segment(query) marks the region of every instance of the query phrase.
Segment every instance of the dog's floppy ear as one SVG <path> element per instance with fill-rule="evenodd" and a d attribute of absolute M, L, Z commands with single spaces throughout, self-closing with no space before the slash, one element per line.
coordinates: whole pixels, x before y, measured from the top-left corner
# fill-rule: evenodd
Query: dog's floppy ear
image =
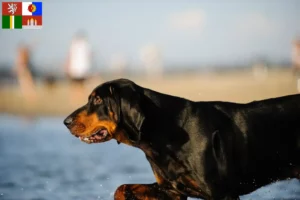
<path fill-rule="evenodd" d="M 141 134 L 141 130 L 145 117 L 144 113 L 141 107 L 143 103 L 143 94 L 139 91 L 137 90 L 141 89 L 136 87 L 133 83 L 131 84 L 127 84 L 120 87 L 114 87 L 113 85 L 111 90 L 115 99 L 116 99 L 117 105 L 118 103 L 117 108 L 113 105 L 111 106 L 114 107 L 118 114 L 118 122 L 124 126 L 127 130 L 126 131 L 128 138 L 129 139 L 134 142 L 138 142 L 140 140 Z"/>
<path fill-rule="evenodd" d="M 120 111 L 121 113 L 120 108 L 121 104 L 120 99 L 118 92 L 115 91 L 115 87 L 111 86 L 109 86 L 110 99 L 109 97 L 108 99 L 109 109 L 114 115 L 113 117 L 117 124 L 120 122 L 120 118 L 121 116 Z"/>

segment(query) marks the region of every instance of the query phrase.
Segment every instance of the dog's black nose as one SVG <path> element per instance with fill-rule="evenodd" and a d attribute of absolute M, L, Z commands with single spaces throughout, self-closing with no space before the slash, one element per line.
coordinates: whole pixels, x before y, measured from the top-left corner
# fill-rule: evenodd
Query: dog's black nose
<path fill-rule="evenodd" d="M 69 117 L 68 117 L 64 120 L 64 124 L 68 127 L 73 121 L 73 118 Z"/>

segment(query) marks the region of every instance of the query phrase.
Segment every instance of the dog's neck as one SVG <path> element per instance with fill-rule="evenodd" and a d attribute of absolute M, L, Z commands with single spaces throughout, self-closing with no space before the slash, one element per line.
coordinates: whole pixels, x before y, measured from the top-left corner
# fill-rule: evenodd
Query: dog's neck
<path fill-rule="evenodd" d="M 147 88 L 143 88 L 143 95 L 152 103 L 156 106 L 161 109 L 168 110 L 172 111 L 171 110 L 177 107 L 178 103 L 182 105 L 183 103 L 190 102 L 189 100 L 179 97 L 170 95 L 168 94 L 161 93 Z M 162 103 L 164 102 L 169 102 L 167 103 Z M 163 100 L 165 101 L 162 101 Z"/>
<path fill-rule="evenodd" d="M 117 142 L 118 144 L 122 143 L 130 146 L 134 146 L 138 145 L 136 144 L 128 138 L 124 130 L 120 130 L 118 131 L 114 134 L 114 138 Z"/>
<path fill-rule="evenodd" d="M 141 149 L 142 150 L 147 154 L 149 148 L 150 150 L 150 145 L 149 142 L 145 142 L 142 137 L 141 140 L 137 141 L 133 141 L 128 138 L 128 133 L 127 135 L 126 130 L 118 130 L 114 135 L 114 137 L 113 137 L 117 142 L 119 145 L 120 143 L 124 144 Z"/>

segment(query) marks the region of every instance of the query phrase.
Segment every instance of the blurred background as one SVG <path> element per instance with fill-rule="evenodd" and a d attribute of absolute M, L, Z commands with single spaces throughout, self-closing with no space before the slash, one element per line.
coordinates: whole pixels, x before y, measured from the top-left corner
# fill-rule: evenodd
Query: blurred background
<path fill-rule="evenodd" d="M 104 144 L 88 145 L 71 136 L 62 123 L 63 119 L 74 110 L 87 102 L 87 97 L 94 87 L 106 81 L 122 77 L 131 79 L 140 85 L 165 93 L 179 96 L 197 101 L 217 100 L 239 102 L 245 102 L 298 93 L 300 88 L 300 0 L 225 1 L 125 1 L 98 1 L 44 0 L 43 5 L 43 28 L 39 30 L 0 30 L 0 186 L 0 199 L 14 200 L 71 199 L 113 199 L 114 190 L 120 185 L 126 183 L 154 183 L 154 177 L 149 165 L 141 151 L 112 141 Z M 251 194 L 243 196 L 242 199 L 300 199 L 300 182 L 292 179 L 267 186 Z"/>

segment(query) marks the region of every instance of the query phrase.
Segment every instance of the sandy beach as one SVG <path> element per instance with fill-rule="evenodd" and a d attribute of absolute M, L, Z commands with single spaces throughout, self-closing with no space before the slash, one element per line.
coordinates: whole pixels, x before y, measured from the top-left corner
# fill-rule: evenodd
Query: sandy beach
<path fill-rule="evenodd" d="M 140 85 L 160 92 L 178 96 L 197 101 L 207 101 L 214 100 L 238 102 L 243 103 L 262 99 L 275 97 L 297 93 L 296 80 L 289 69 L 274 69 L 268 72 L 268 76 L 259 77 L 255 77 L 252 70 L 235 71 L 225 72 L 180 74 L 166 75 L 161 79 L 140 77 L 129 78 Z M 33 102 L 29 102 L 24 99 L 18 85 L 5 85 L 0 88 L 0 112 L 5 113 L 21 115 L 46 116 L 63 116 L 68 114 L 80 106 L 86 103 L 89 94 L 94 87 L 104 82 L 115 78 L 96 77 L 90 80 L 85 84 L 86 92 L 79 97 L 74 96 L 73 87 L 69 82 L 65 81 L 57 82 L 53 88 L 48 87 L 42 83 L 37 84 L 37 99 Z"/>

